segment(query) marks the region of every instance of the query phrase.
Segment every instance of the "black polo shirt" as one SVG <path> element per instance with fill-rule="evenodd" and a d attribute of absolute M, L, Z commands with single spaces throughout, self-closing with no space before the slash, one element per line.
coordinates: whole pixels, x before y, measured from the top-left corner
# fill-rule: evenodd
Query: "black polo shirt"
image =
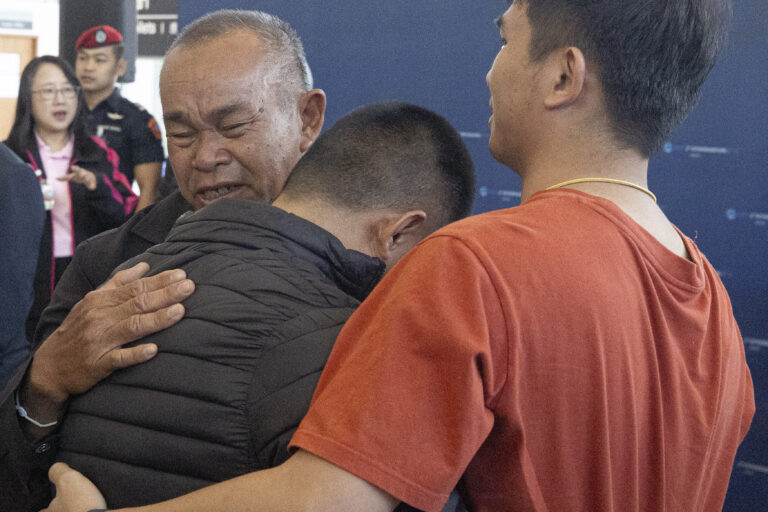
<path fill-rule="evenodd" d="M 94 133 L 106 141 L 107 145 L 117 153 L 120 159 L 120 171 L 127 176 L 129 182 L 133 182 L 134 176 L 134 166 L 145 163 L 154 162 L 162 162 L 164 158 L 164 153 L 161 141 L 161 134 L 155 118 L 142 107 L 122 97 L 116 87 L 112 94 L 95 107 L 90 113 L 90 124 Z"/>

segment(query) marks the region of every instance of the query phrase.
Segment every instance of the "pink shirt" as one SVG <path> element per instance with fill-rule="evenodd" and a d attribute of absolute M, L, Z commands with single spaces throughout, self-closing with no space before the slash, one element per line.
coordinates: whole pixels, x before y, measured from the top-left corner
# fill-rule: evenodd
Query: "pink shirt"
<path fill-rule="evenodd" d="M 74 254 L 74 247 L 71 198 L 69 188 L 69 182 L 57 180 L 57 178 L 66 175 L 69 169 L 74 145 L 74 136 L 70 137 L 69 141 L 60 151 L 52 152 L 49 146 L 35 133 L 42 165 L 46 175 L 46 182 L 53 186 L 54 204 L 52 211 L 53 239 L 53 250 L 55 258 L 70 257 Z"/>

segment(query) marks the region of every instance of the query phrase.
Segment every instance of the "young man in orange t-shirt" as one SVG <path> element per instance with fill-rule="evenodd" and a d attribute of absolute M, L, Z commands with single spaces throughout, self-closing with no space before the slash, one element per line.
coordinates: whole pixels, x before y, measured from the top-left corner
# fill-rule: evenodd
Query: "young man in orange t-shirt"
<path fill-rule="evenodd" d="M 436 232 L 401 261 L 350 319 L 336 343 L 308 413 L 292 442 L 298 452 L 281 467 L 235 479 L 141 511 L 285 510 L 390 511 L 401 501 L 428 511 L 437 511 L 457 483 L 470 509 L 477 512 L 598 510 L 603 511 L 673 510 L 718 511 L 722 508 L 734 456 L 755 412 L 752 383 L 728 297 L 714 269 L 693 243 L 669 222 L 646 186 L 648 159 L 691 109 L 726 35 L 731 6 L 726 0 L 622 0 L 607 2 L 524 0 L 515 2 L 498 21 L 503 45 L 487 77 L 492 108 L 490 149 L 495 158 L 516 171 L 523 179 L 522 206 L 467 219 Z M 93 486 L 63 465 L 50 472 L 59 494 L 53 511 L 103 504 Z"/>

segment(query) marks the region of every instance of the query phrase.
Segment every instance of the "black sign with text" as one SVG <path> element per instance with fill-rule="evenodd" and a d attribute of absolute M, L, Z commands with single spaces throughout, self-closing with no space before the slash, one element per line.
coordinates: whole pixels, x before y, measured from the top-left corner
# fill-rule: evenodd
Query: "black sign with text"
<path fill-rule="evenodd" d="M 178 0 L 136 0 L 137 16 L 138 52 L 140 56 L 163 56 L 175 38 L 178 33 Z"/>

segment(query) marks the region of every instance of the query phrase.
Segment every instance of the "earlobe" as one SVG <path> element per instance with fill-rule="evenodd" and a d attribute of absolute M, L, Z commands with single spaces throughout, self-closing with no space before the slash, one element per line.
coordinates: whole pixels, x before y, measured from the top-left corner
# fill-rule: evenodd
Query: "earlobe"
<path fill-rule="evenodd" d="M 303 95 L 299 103 L 302 126 L 301 130 L 302 136 L 300 147 L 302 153 L 306 152 L 314 141 L 319 135 L 323 125 L 326 105 L 326 97 L 324 91 L 318 89 L 314 89 L 302 94 Z"/>
<path fill-rule="evenodd" d="M 586 63 L 584 55 L 578 48 L 568 47 L 555 52 L 550 56 L 551 76 L 556 77 L 553 84 L 547 94 L 545 100 L 546 108 L 555 109 L 569 105 L 578 100 L 584 89 L 584 84 L 586 76 Z"/>
<path fill-rule="evenodd" d="M 382 223 L 378 231 L 378 257 L 384 261 L 389 268 L 393 265 L 424 236 L 422 229 L 427 217 L 425 212 L 421 210 L 413 210 L 391 218 Z"/>

